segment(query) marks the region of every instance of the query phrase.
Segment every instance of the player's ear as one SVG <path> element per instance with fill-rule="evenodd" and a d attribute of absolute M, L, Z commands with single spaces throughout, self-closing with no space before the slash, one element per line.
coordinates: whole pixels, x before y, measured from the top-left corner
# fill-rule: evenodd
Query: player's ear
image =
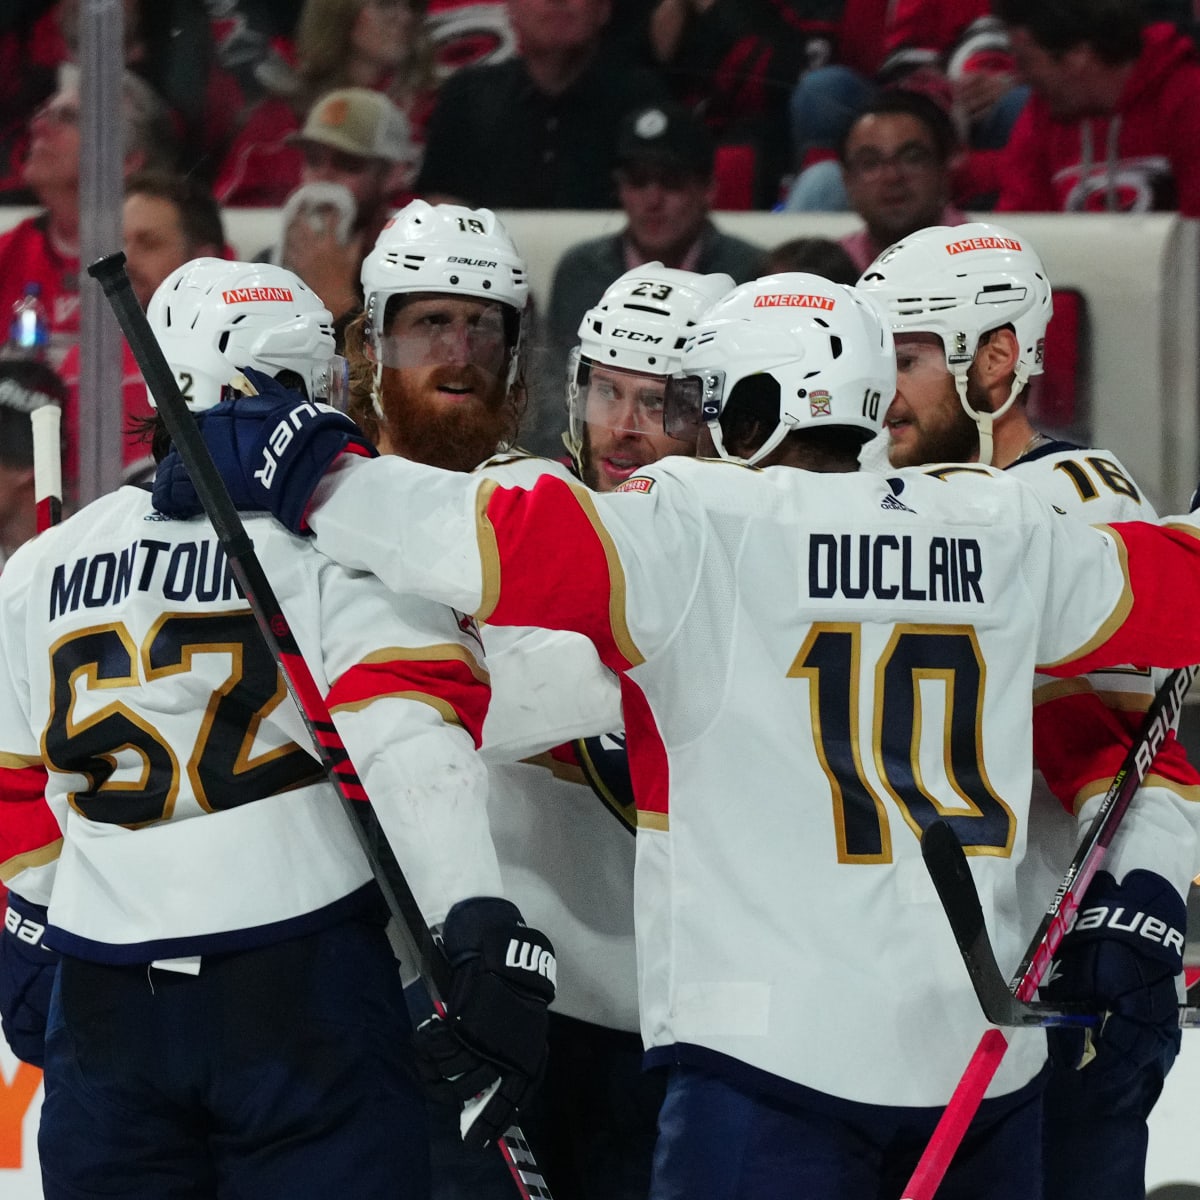
<path fill-rule="evenodd" d="M 987 388 L 1009 377 L 1015 372 L 1019 358 L 1019 344 L 1012 328 L 1004 327 L 991 331 L 977 353 L 975 363 L 982 384 Z"/>

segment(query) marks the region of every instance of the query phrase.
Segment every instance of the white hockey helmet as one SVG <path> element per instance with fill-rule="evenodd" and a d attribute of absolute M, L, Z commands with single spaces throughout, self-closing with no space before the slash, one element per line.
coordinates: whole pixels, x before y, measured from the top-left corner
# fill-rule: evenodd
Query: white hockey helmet
<path fill-rule="evenodd" d="M 240 262 L 214 258 L 197 258 L 174 270 L 157 288 L 147 309 L 149 323 L 190 409 L 201 412 L 220 402 L 242 367 L 249 367 L 281 379 L 286 386 L 303 389 L 309 399 L 334 401 L 343 377 L 342 360 L 334 354 L 333 318 L 315 294 L 292 272 L 273 264 Z"/>
<path fill-rule="evenodd" d="M 691 335 L 684 350 L 680 373 L 669 380 L 666 402 L 667 432 L 684 438 L 689 428 L 707 424 L 720 457 L 753 465 L 763 459 L 793 430 L 840 427 L 858 430 L 864 442 L 882 429 L 882 417 L 895 391 L 896 371 L 893 339 L 883 315 L 854 288 L 807 273 L 792 272 L 765 276 L 737 287 L 707 313 Z M 778 397 L 778 424 L 749 459 L 738 458 L 725 449 L 720 419 L 745 381 L 769 378 Z"/>
<path fill-rule="evenodd" d="M 578 464 L 582 447 L 588 378 L 594 364 L 645 375 L 666 376 L 679 370 L 686 337 L 705 312 L 735 286 L 731 276 L 720 273 L 702 275 L 689 271 L 665 267 L 661 262 L 650 262 L 627 271 L 608 287 L 596 305 L 585 313 L 578 330 L 580 342 L 571 354 L 568 379 L 568 430 L 563 440 Z"/>
<path fill-rule="evenodd" d="M 1032 376 L 1042 373 L 1045 331 L 1053 310 L 1050 285 L 1041 259 L 1025 238 L 993 223 L 975 222 L 953 227 L 935 226 L 920 230 L 883 251 L 862 275 L 857 286 L 887 313 L 894 333 L 923 332 L 940 336 L 962 406 L 979 427 L 981 463 L 991 462 L 992 424 L 1013 404 Z M 993 413 L 978 413 L 967 402 L 967 374 L 984 334 L 1004 326 L 1012 326 L 1018 345 L 1018 359 L 1008 400 Z"/>
<path fill-rule="evenodd" d="M 506 229 L 492 211 L 449 204 L 432 205 L 418 198 L 393 214 L 379 235 L 361 268 L 367 335 L 379 356 L 387 303 L 392 296 L 415 293 L 433 293 L 496 301 L 507 309 L 505 322 L 509 353 L 509 383 L 516 379 L 522 331 L 529 293 L 526 265 Z"/>

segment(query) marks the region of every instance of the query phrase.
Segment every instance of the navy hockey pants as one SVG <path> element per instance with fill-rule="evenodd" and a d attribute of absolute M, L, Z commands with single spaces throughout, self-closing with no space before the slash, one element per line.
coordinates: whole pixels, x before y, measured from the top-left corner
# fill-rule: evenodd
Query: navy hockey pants
<path fill-rule="evenodd" d="M 142 1200 L 288 1200 L 424 1200 L 428 1195 L 428 1140 L 424 1103 L 412 1073 L 411 1031 L 396 964 L 381 926 L 353 919 L 317 933 L 248 951 L 205 957 L 198 976 L 141 966 L 111 967 L 64 957 L 51 1006 L 39 1144 L 45 1200 L 136 1198 Z"/>
<path fill-rule="evenodd" d="M 781 1102 L 742 1091 L 723 1079 L 692 1066 L 672 1066 L 660 1120 L 650 1200 L 869 1200 L 898 1200 L 942 1110 L 859 1104 L 829 1097 L 810 1106 Z M 1010 1096 L 985 1102 L 938 1191 L 938 1200 L 1030 1200 L 1041 1195 L 1041 1078 Z"/>
<path fill-rule="evenodd" d="M 643 1049 L 639 1036 L 568 1018 L 551 1011 L 546 1074 L 517 1117 L 555 1200 L 646 1200 L 655 1143 L 657 1116 L 665 1085 L 665 1072 L 642 1070 Z M 434 1200 L 515 1200 L 512 1179 L 496 1150 L 474 1151 L 461 1144 L 457 1108 L 430 1103 Z M 430 1011 L 422 990 L 410 988 L 410 1008 L 419 1021 Z"/>

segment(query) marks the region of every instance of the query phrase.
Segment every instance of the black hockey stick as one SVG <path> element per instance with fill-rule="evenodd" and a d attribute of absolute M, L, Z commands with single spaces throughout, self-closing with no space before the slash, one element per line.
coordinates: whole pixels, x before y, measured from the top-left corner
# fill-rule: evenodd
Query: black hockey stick
<path fill-rule="evenodd" d="M 1070 1025 L 1095 1027 L 1102 1023 L 1102 1015 L 1083 1007 L 1059 1006 L 1031 1000 L 1025 1001 L 1014 994 L 1000 969 L 985 925 L 981 903 L 963 848 L 947 822 L 939 819 L 926 828 L 920 842 L 923 858 L 950 924 L 982 1009 L 990 1024 L 1005 1027 L 1052 1026 Z M 1184 1006 L 1180 1010 L 1180 1027 L 1200 1027 L 1200 1009 Z M 1013 986 L 1019 988 L 1026 976 L 1021 976 Z"/>
<path fill-rule="evenodd" d="M 441 947 L 435 940 L 383 832 L 360 779 L 243 524 L 135 294 L 125 268 L 125 254 L 117 252 L 91 263 L 87 272 L 99 282 L 115 314 L 173 442 L 182 459 L 267 644 L 281 670 L 393 916 L 406 929 L 418 952 L 420 970 L 437 1011 L 444 1012 L 442 997 L 449 988 L 450 968 Z M 498 1141 L 520 1195 L 527 1200 L 551 1200 L 551 1195 L 522 1131 L 514 1124 Z"/>
<path fill-rule="evenodd" d="M 1071 1025 L 1095 1026 L 1100 1023 L 1099 1015 L 1081 1008 L 1073 1010 L 1035 1001 L 1021 1001 L 1012 992 L 999 966 L 986 928 L 981 902 L 962 846 L 948 823 L 940 818 L 925 828 L 921 840 L 921 850 L 924 862 L 950 924 L 982 1010 L 991 1024 L 1004 1027 Z"/>
<path fill-rule="evenodd" d="M 957 868 L 946 873 L 945 883 L 955 897 L 968 885 L 974 901 L 956 899 L 955 915 L 946 907 L 961 952 L 984 939 L 987 955 L 966 963 L 974 983 L 978 974 L 990 975 L 988 994 L 991 1005 L 1003 1005 L 996 984 L 997 976 L 1010 998 L 1009 1003 L 1030 1003 L 1077 908 L 1079 899 L 1097 870 L 1136 791 L 1148 773 L 1159 748 L 1177 721 L 1184 696 L 1200 667 L 1190 666 L 1173 670 L 1156 693 L 1139 730 L 1101 804 L 1087 834 L 1079 846 L 1027 950 L 1011 988 L 1004 982 L 988 939 L 969 866 L 964 879 Z M 984 1033 L 903 1193 L 903 1200 L 932 1200 L 1008 1046 L 1007 1038 L 999 1027 Z M 977 994 L 987 1016 L 987 1008 L 977 986 Z M 949 847 L 943 844 L 941 854 L 944 858 Z M 987 969 L 988 955 L 994 975 Z"/>

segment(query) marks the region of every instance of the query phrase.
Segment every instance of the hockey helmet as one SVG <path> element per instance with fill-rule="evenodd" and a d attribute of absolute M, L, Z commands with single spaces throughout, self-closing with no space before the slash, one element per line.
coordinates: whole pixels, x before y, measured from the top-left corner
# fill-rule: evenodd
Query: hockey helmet
<path fill-rule="evenodd" d="M 883 315 L 855 289 L 812 274 L 791 272 L 765 276 L 737 287 L 707 313 L 687 340 L 680 370 L 668 383 L 666 402 L 667 432 L 680 438 L 706 424 L 721 458 L 751 464 L 761 461 L 793 430 L 836 427 L 853 428 L 865 441 L 881 430 L 883 415 L 895 391 L 896 371 L 893 339 Z M 778 400 L 777 426 L 747 460 L 733 455 L 724 446 L 720 417 L 738 403 L 740 389 L 758 389 L 766 379 Z"/>
<path fill-rule="evenodd" d="M 1042 373 L 1045 331 L 1053 310 L 1050 285 L 1040 257 L 1022 236 L 993 223 L 977 222 L 952 227 L 936 226 L 921 230 L 885 249 L 865 271 L 857 286 L 886 312 L 894 333 L 923 332 L 940 336 L 962 406 L 980 429 L 980 462 L 991 462 L 991 424 L 1010 408 L 1031 377 Z M 1008 399 L 995 413 L 977 412 L 967 402 L 967 374 L 984 333 L 1011 325 L 1018 344 L 1018 359 Z"/>
<path fill-rule="evenodd" d="M 303 391 L 309 399 L 337 403 L 344 376 L 344 362 L 336 356 L 331 314 L 306 284 L 290 271 L 272 264 L 239 262 L 215 258 L 197 258 L 174 270 L 157 288 L 147 309 L 149 323 L 190 409 L 207 410 L 223 399 L 241 368 L 250 367 L 281 379 L 285 385 Z"/>
<path fill-rule="evenodd" d="M 581 454 L 590 371 L 595 365 L 633 374 L 665 377 L 678 370 L 687 335 L 704 313 L 735 286 L 733 279 L 725 274 L 701 275 L 651 262 L 629 270 L 610 285 L 596 305 L 585 313 L 578 330 L 580 342 L 571 355 L 568 374 L 568 430 L 563 440 L 577 463 Z M 661 392 L 656 389 L 661 409 Z"/>
<path fill-rule="evenodd" d="M 494 301 L 504 306 L 510 384 L 516 378 L 522 330 L 528 298 L 527 267 L 508 233 L 493 211 L 450 204 L 434 205 L 415 199 L 391 216 L 363 263 L 360 275 L 366 312 L 366 333 L 380 358 L 387 305 L 392 296 L 416 293 L 436 293 Z"/>

